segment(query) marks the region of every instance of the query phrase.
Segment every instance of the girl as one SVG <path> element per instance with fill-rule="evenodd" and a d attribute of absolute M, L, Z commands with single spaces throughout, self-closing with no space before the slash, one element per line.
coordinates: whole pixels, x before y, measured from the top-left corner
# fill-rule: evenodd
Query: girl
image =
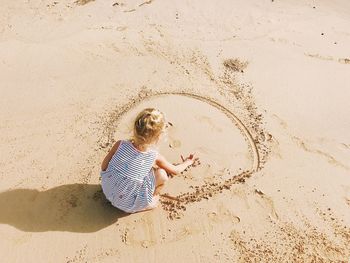
<path fill-rule="evenodd" d="M 183 160 L 182 164 L 174 165 L 170 163 L 152 147 L 158 143 L 160 137 L 164 132 L 167 125 L 163 113 L 153 108 L 148 108 L 139 113 L 134 123 L 133 138 L 130 140 L 118 140 L 104 159 L 101 166 L 102 188 L 107 199 L 116 207 L 126 212 L 131 213 L 154 208 L 158 205 L 159 195 L 159 191 L 164 184 L 168 179 L 168 174 L 177 175 L 193 164 L 196 160 L 193 154 Z"/>

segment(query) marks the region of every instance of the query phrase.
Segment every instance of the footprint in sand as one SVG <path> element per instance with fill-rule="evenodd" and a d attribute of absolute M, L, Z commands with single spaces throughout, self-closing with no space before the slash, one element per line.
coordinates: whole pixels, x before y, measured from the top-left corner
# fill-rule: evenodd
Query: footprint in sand
<path fill-rule="evenodd" d="M 210 221 L 214 223 L 219 223 L 225 221 L 230 221 L 235 224 L 239 223 L 241 221 L 239 217 L 234 215 L 230 212 L 225 214 L 223 214 L 216 212 L 212 211 L 214 212 L 209 212 L 207 215 Z"/>
<path fill-rule="evenodd" d="M 196 116 L 196 119 L 200 122 L 201 122 L 205 125 L 207 125 L 208 129 L 212 129 L 213 131 L 222 132 L 222 128 L 220 126 L 216 125 L 210 117 L 206 116 Z"/>
<path fill-rule="evenodd" d="M 224 204 L 223 203 L 219 203 L 217 206 L 217 207 L 216 211 L 212 211 L 207 214 L 208 217 L 210 222 L 214 223 L 218 223 L 226 221 L 236 224 L 240 222 L 240 217 L 236 216 L 233 212 L 226 208 Z"/>
<path fill-rule="evenodd" d="M 203 231 L 201 224 L 198 224 L 196 221 L 195 223 L 191 223 L 180 226 L 178 230 L 172 231 L 167 242 L 174 242 L 188 238 L 190 238 L 194 236 L 195 235 L 197 235 Z"/>
<path fill-rule="evenodd" d="M 257 189 L 255 189 L 255 195 L 256 193 L 259 197 L 257 200 L 257 201 L 261 206 L 262 207 L 267 210 L 268 213 L 270 218 L 276 220 L 280 219 L 279 218 L 277 213 L 275 210 L 274 204 L 272 199 L 264 194 L 263 192 Z"/>
<path fill-rule="evenodd" d="M 129 246 L 147 248 L 154 246 L 160 242 L 161 231 L 159 227 L 155 225 L 153 215 L 149 213 L 141 214 L 134 214 L 133 217 L 134 217 L 133 224 L 126 224 L 125 228 L 121 230 L 121 238 L 123 243 Z"/>

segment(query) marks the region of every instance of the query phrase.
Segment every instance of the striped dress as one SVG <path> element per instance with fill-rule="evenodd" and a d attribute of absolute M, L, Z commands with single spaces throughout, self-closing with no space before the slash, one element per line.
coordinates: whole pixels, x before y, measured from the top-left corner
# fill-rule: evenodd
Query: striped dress
<path fill-rule="evenodd" d="M 101 180 L 103 192 L 112 205 L 126 212 L 131 213 L 142 210 L 148 206 L 152 201 L 153 195 L 155 188 L 155 179 L 152 167 L 155 161 L 157 154 L 156 150 L 150 150 L 146 152 L 142 152 L 135 148 L 133 144 L 130 141 L 122 140 L 117 150 L 110 161 L 106 170 L 107 171 L 101 171 Z"/>

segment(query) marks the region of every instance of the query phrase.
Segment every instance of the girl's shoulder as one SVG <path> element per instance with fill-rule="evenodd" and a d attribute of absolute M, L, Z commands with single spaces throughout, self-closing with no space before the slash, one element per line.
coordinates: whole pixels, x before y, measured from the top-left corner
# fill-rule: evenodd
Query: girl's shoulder
<path fill-rule="evenodd" d="M 158 150 L 156 149 L 152 149 L 149 151 L 157 157 L 159 154 Z"/>
<path fill-rule="evenodd" d="M 150 148 L 145 151 L 140 151 L 142 150 L 137 149 L 133 143 L 132 139 L 128 139 L 124 140 L 120 140 L 120 145 L 126 145 L 122 148 L 125 149 L 125 147 L 126 147 L 130 149 L 131 147 L 132 151 L 144 156 L 148 156 L 150 155 L 155 157 L 156 158 L 159 154 L 157 149 L 153 147 Z"/>
<path fill-rule="evenodd" d="M 156 160 L 160 154 L 159 153 L 158 149 L 152 148 L 151 150 L 150 148 L 150 152 L 151 156 L 155 159 L 153 160 Z"/>

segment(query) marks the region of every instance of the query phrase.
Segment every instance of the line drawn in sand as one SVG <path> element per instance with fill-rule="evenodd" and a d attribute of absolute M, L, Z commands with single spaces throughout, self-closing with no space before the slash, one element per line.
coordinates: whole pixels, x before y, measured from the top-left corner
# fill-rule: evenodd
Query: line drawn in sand
<path fill-rule="evenodd" d="M 337 62 L 343 64 L 350 64 L 350 59 L 348 58 L 339 58 L 337 59 L 331 56 L 325 56 L 317 54 L 305 53 L 305 55 L 309 57 L 318 59 L 326 61 L 332 61 Z"/>

